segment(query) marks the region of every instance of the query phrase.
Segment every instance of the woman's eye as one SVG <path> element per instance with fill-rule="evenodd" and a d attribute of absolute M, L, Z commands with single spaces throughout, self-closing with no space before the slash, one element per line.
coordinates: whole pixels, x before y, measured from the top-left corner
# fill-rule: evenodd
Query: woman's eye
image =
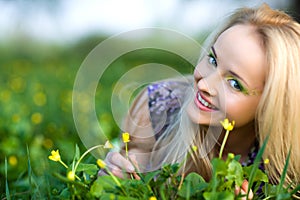
<path fill-rule="evenodd" d="M 217 62 L 215 58 L 212 54 L 209 54 L 208 57 L 209 57 L 208 62 L 216 67 L 217 67 Z"/>
<path fill-rule="evenodd" d="M 244 90 L 243 86 L 236 80 L 234 79 L 229 79 L 227 80 L 231 87 L 236 90 L 241 91 L 243 92 Z"/>

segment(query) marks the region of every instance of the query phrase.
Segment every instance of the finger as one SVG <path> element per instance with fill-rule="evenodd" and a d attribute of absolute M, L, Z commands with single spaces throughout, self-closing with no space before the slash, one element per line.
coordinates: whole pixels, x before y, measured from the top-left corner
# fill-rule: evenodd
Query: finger
<path fill-rule="evenodd" d="M 129 157 L 130 162 L 132 163 L 137 170 L 138 171 L 140 171 L 136 157 L 136 155 L 134 154 L 130 154 Z"/>
<path fill-rule="evenodd" d="M 105 160 L 106 166 L 109 172 L 110 172 L 115 176 L 120 177 L 118 178 L 123 178 L 124 176 L 123 177 L 124 170 L 123 170 L 116 165 L 114 160 L 112 160 L 115 153 L 118 153 L 116 152 L 109 152 L 106 157 Z M 101 172 L 100 171 L 100 175 L 102 175 L 105 173 Z"/>
<path fill-rule="evenodd" d="M 108 175 L 105 171 L 104 169 L 100 169 L 98 172 L 98 176 L 103 176 Z"/>
<path fill-rule="evenodd" d="M 133 164 L 136 169 L 137 173 L 138 172 L 140 171 L 139 166 L 137 161 L 136 156 L 135 154 L 130 154 L 129 157 L 130 162 Z M 132 173 L 133 177 L 137 180 L 140 180 L 141 179 L 139 175 L 135 172 Z"/>
<path fill-rule="evenodd" d="M 254 195 L 252 190 L 251 188 L 248 195 L 248 199 L 251 199 L 249 200 L 253 199 Z"/>
<path fill-rule="evenodd" d="M 234 192 L 236 196 L 240 193 L 240 187 L 237 185 L 236 184 Z"/>
<path fill-rule="evenodd" d="M 244 180 L 241 186 L 241 189 L 245 191 L 249 190 L 248 189 L 248 185 L 249 185 L 247 180 Z"/>
<path fill-rule="evenodd" d="M 243 196 L 237 199 L 243 200 L 246 200 L 246 192 L 237 185 L 236 184 L 234 191 L 234 193 L 236 196 L 241 195 Z"/>
<path fill-rule="evenodd" d="M 132 173 L 133 175 L 136 180 L 140 180 L 141 179 L 139 175 L 135 172 Z"/>
<path fill-rule="evenodd" d="M 132 178 L 132 177 L 137 180 L 140 180 L 141 179 L 139 175 L 135 172 L 131 173 L 128 173 L 123 170 L 117 169 L 112 169 L 111 171 L 113 175 L 117 176 L 118 177 L 123 179 L 126 178 Z"/>
<path fill-rule="evenodd" d="M 244 194 L 247 194 L 248 190 L 249 184 L 247 180 L 244 180 L 241 187 L 241 192 L 243 193 L 244 191 Z M 251 189 L 249 190 L 248 199 L 253 199 L 254 194 L 253 193 Z"/>
<path fill-rule="evenodd" d="M 118 168 L 120 171 L 121 174 L 123 169 L 124 170 L 131 173 L 135 171 L 134 167 L 129 160 L 128 160 L 119 153 L 117 152 L 109 152 L 107 155 L 107 159 L 108 163 L 106 164 L 110 165 L 110 167 L 114 166 Z"/>
<path fill-rule="evenodd" d="M 241 195 L 242 195 L 244 196 L 240 199 L 243 200 L 247 200 L 247 194 L 246 196 L 247 192 L 245 190 L 241 189 L 240 191 Z"/>
<path fill-rule="evenodd" d="M 125 172 L 119 169 L 116 168 L 111 170 L 112 174 L 120 178 L 125 179 L 123 178 L 128 178 L 128 174 Z"/>

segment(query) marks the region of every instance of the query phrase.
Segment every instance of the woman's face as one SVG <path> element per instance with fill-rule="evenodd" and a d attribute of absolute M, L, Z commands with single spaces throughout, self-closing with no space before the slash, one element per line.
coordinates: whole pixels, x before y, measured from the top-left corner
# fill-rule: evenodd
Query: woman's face
<path fill-rule="evenodd" d="M 255 28 L 250 25 L 235 25 L 222 33 L 217 40 L 208 53 L 195 68 L 194 75 L 195 84 L 194 85 L 195 92 L 193 100 L 188 107 L 188 113 L 193 122 L 204 125 L 220 125 L 220 121 L 227 118 L 236 122 L 236 127 L 241 127 L 246 125 L 253 121 L 255 114 L 261 95 L 263 89 L 266 72 L 266 61 L 261 41 L 259 35 L 255 32 Z"/>

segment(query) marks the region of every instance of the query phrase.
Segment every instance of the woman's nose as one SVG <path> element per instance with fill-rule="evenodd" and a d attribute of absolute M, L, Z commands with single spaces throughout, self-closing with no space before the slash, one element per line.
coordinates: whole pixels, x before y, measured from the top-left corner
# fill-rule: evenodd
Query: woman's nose
<path fill-rule="evenodd" d="M 220 81 L 219 77 L 220 77 L 219 73 L 217 72 L 213 72 L 215 73 L 208 74 L 204 77 L 200 77 L 197 82 L 197 86 L 199 90 L 203 93 L 208 96 L 215 96 L 217 95 L 217 91 L 218 85 Z"/>

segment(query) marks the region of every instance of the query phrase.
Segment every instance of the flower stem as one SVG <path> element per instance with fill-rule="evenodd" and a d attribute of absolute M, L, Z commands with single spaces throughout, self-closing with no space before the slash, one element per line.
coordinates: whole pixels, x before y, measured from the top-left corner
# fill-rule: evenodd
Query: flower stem
<path fill-rule="evenodd" d="M 221 160 L 223 152 L 227 139 L 229 135 L 229 130 L 226 130 L 226 132 L 223 140 L 219 154 L 219 157 Z"/>
<path fill-rule="evenodd" d="M 113 172 L 109 172 L 111 171 L 107 169 L 106 170 L 108 173 L 113 179 L 120 188 L 121 186 L 121 185 L 119 181 L 117 179 L 112 173 Z"/>
<path fill-rule="evenodd" d="M 185 176 L 185 174 L 183 171 L 182 174 L 180 182 L 178 188 L 178 190 L 180 190 L 182 186 Z"/>
<path fill-rule="evenodd" d="M 125 149 L 126 159 L 130 161 L 129 159 L 128 150 L 128 145 L 126 141 L 125 143 Z M 131 179 L 135 179 L 134 178 L 132 174 L 131 172 L 130 175 Z"/>
<path fill-rule="evenodd" d="M 126 157 L 128 160 L 128 147 L 127 143 L 125 143 L 125 147 Z"/>
<path fill-rule="evenodd" d="M 61 160 L 59 160 L 60 163 L 67 169 L 68 169 L 68 166 Z"/>
<path fill-rule="evenodd" d="M 68 169 L 68 166 L 61 160 L 59 160 L 60 163 L 67 169 Z M 82 180 L 76 175 L 75 174 L 75 178 L 76 178 L 80 181 Z"/>
<path fill-rule="evenodd" d="M 88 153 L 97 148 L 103 147 L 103 145 L 97 145 L 89 149 L 83 154 L 82 155 L 77 162 L 74 168 L 74 173 L 75 173 L 78 166 L 81 161 Z"/>
<path fill-rule="evenodd" d="M 124 194 L 125 196 L 126 194 L 126 193 L 124 189 L 121 184 L 116 177 L 117 176 L 114 176 L 110 170 L 106 167 L 105 169 L 110 176 L 111 176 L 114 181 L 121 189 Z"/>

